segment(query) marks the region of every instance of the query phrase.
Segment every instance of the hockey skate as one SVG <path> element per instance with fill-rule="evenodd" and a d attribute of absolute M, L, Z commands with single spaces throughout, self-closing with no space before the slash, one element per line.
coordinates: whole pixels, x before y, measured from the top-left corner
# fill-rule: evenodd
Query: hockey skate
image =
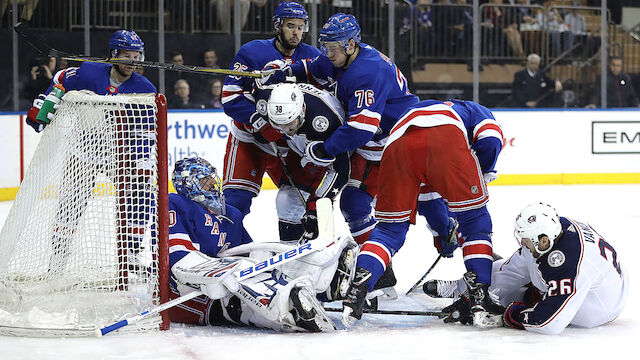
<path fill-rule="evenodd" d="M 397 281 L 390 262 L 387 267 L 385 271 L 379 279 L 374 286 L 372 291 L 367 295 L 367 300 L 375 301 L 376 306 L 370 306 L 368 304 L 366 308 L 377 309 L 377 301 L 393 300 L 397 299 L 398 295 L 394 287 L 397 283 Z"/>
<path fill-rule="evenodd" d="M 455 280 L 429 280 L 423 284 L 423 289 L 424 293 L 432 297 L 437 298 L 455 298 L 455 292 L 458 287 L 458 282 Z"/>
<path fill-rule="evenodd" d="M 357 243 L 353 242 L 347 245 L 343 250 L 338 261 L 338 266 L 329 288 L 328 296 L 329 301 L 341 300 L 345 299 L 350 285 L 355 275 L 355 268 L 358 251 Z"/>
<path fill-rule="evenodd" d="M 469 300 L 470 310 L 473 316 L 473 325 L 483 328 L 498 327 L 503 325 L 502 317 L 504 313 L 505 309 L 494 301 L 489 293 L 487 284 L 479 283 L 477 281 L 477 273 L 470 271 L 464 274 L 463 278 L 468 287 L 469 295 Z"/>
<path fill-rule="evenodd" d="M 368 301 L 371 305 L 371 300 L 367 300 L 368 286 L 368 282 L 371 277 L 371 273 L 367 270 L 362 268 L 357 268 L 353 281 L 347 292 L 346 297 L 343 303 L 342 323 L 347 327 L 351 326 L 357 320 L 361 319 L 363 312 Z"/>
<path fill-rule="evenodd" d="M 291 311 L 297 326 L 310 332 L 316 332 L 331 331 L 336 329 L 322 305 L 309 292 L 306 288 L 299 287 L 295 286 L 291 291 L 289 297 L 291 301 L 293 309 Z"/>

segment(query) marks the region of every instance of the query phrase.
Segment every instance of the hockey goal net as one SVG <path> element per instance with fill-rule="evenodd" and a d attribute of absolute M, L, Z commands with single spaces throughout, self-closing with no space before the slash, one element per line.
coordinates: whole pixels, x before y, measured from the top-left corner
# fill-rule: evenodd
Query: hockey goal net
<path fill-rule="evenodd" d="M 166 247 L 167 222 L 166 102 L 163 95 L 137 94 L 101 96 L 85 91 L 71 91 L 65 95 L 61 106 L 43 133 L 0 235 L 0 334 L 32 336 L 80 336 L 92 334 L 94 330 L 159 305 L 167 294 L 168 258 Z M 118 331 L 141 331 L 168 327 L 168 317 L 159 315 L 123 328 Z"/>

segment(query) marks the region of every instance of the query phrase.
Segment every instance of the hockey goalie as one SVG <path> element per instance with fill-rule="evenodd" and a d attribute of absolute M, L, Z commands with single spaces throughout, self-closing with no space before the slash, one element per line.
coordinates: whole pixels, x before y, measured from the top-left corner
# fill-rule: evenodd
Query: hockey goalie
<path fill-rule="evenodd" d="M 173 183 L 177 193 L 169 195 L 169 216 L 170 220 L 169 243 L 171 274 L 170 286 L 172 299 L 199 290 L 205 294 L 170 309 L 171 321 L 175 322 L 208 325 L 247 325 L 287 332 L 300 331 L 318 332 L 335 330 L 334 326 L 320 302 L 343 299 L 352 278 L 358 248 L 354 240 L 350 237 L 333 240 L 333 226 L 321 230 L 330 237 L 327 245 L 274 269 L 246 279 L 238 275 L 239 269 L 258 268 L 260 263 L 278 252 L 285 257 L 297 246 L 280 243 L 254 243 L 242 224 L 240 211 L 226 204 L 221 189 L 221 182 L 214 167 L 205 160 L 197 157 L 184 159 L 177 162 L 173 173 Z M 331 206 L 327 205 L 329 210 L 319 216 L 327 216 L 332 219 Z"/>

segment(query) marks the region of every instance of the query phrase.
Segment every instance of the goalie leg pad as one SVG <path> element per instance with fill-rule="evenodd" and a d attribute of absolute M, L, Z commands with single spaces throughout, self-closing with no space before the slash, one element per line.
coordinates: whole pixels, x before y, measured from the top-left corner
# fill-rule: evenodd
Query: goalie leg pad
<path fill-rule="evenodd" d="M 324 331 L 336 328 L 328 317 L 321 304 L 312 296 L 314 292 L 308 277 L 302 277 L 291 280 L 285 275 L 276 270 L 272 272 L 260 274 L 243 282 L 242 286 L 235 293 L 241 301 L 242 310 L 241 323 L 267 328 L 285 332 L 319 330 Z M 293 288 L 298 289 L 292 294 Z M 291 297 L 295 297 L 295 303 Z"/>

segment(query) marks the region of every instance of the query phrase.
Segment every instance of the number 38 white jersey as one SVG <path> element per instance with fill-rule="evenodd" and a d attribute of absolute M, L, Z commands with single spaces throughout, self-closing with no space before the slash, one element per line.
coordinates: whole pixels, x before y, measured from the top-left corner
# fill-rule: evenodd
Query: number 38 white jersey
<path fill-rule="evenodd" d="M 492 292 L 499 296 L 501 305 L 506 306 L 511 302 L 521 300 L 525 285 L 530 282 L 543 293 L 543 299 L 533 307 L 523 311 L 524 319 L 523 324 L 526 330 L 549 334 L 559 334 L 568 325 L 588 328 L 598 326 L 614 320 L 622 311 L 627 298 L 628 282 L 626 273 L 619 260 L 615 249 L 589 225 L 571 219 L 560 217 L 563 232 L 550 251 L 536 260 L 526 248 L 522 248 L 502 264 L 495 263 L 491 288 Z"/>

